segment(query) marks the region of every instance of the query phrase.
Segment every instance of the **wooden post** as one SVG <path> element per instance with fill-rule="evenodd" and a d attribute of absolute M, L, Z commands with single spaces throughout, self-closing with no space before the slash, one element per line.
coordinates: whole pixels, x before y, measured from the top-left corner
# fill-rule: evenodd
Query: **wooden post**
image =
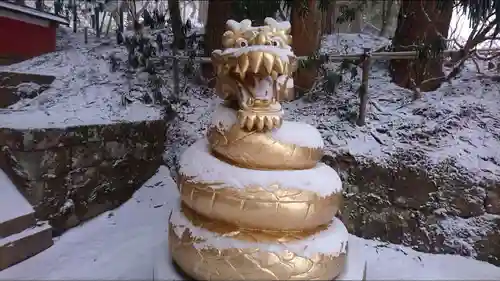
<path fill-rule="evenodd" d="M 86 25 L 84 28 L 84 43 L 87 44 L 88 42 L 88 28 Z"/>
<path fill-rule="evenodd" d="M 351 22 L 351 28 L 352 26 L 351 33 L 361 33 L 363 29 L 364 24 L 363 15 L 363 11 L 361 10 L 357 10 L 355 14 L 355 18 L 353 22 Z"/>
<path fill-rule="evenodd" d="M 366 119 L 366 114 L 368 98 L 368 85 L 370 66 L 371 57 L 371 53 L 369 48 L 364 48 L 363 60 L 362 65 L 362 82 L 359 90 L 359 94 L 360 100 L 358 118 L 356 123 L 359 127 L 365 125 Z"/>
<path fill-rule="evenodd" d="M 42 11 L 44 11 L 43 6 L 44 6 L 43 1 L 44 0 L 36 0 L 35 2 L 35 6 L 37 10 Z"/>
<path fill-rule="evenodd" d="M 103 14 L 103 18 L 101 22 L 100 23 L 99 29 L 99 33 L 101 33 L 103 29 L 105 22 L 105 20 L 104 20 L 107 13 L 106 11 L 103 11 L 102 16 Z"/>
<path fill-rule="evenodd" d="M 198 1 L 198 16 L 199 22 L 203 24 L 203 26 L 205 26 L 207 22 L 208 9 L 209 1 Z"/>
<path fill-rule="evenodd" d="M 106 30 L 106 37 L 109 33 L 113 17 L 112 13 L 110 13 L 108 22 Z M 104 21 L 104 16 L 103 18 L 103 23 Z"/>
<path fill-rule="evenodd" d="M 76 1 L 78 0 L 72 0 L 72 5 L 73 21 L 73 32 L 76 33 L 77 31 L 77 5 Z"/>
<path fill-rule="evenodd" d="M 54 13 L 57 15 L 59 15 L 61 11 L 62 6 L 62 2 L 59 0 L 55 0 L 54 5 Z"/>
<path fill-rule="evenodd" d="M 100 13 L 99 5 L 97 5 L 94 9 L 94 17 L 95 21 L 96 37 L 99 38 L 100 36 L 100 30 L 101 32 L 99 21 L 99 11 Z"/>
<path fill-rule="evenodd" d="M 173 67 L 174 91 L 174 95 L 173 97 L 176 102 L 180 99 L 180 77 L 179 60 L 178 56 L 177 47 L 174 45 L 172 49 L 173 55 Z"/>
<path fill-rule="evenodd" d="M 118 28 L 116 31 L 117 44 L 122 44 L 124 40 L 124 30 L 123 21 L 124 17 L 123 16 L 123 12 L 121 6 L 120 6 L 117 12 L 118 14 Z"/>
<path fill-rule="evenodd" d="M 336 0 L 334 0 L 329 3 L 329 4 L 327 12 L 327 27 L 326 32 L 327 34 L 331 34 L 335 32 L 336 18 L 337 14 L 336 13 L 337 5 Z"/>
<path fill-rule="evenodd" d="M 124 31 L 124 17 L 122 5 L 121 4 L 118 11 L 119 13 L 119 32 L 123 33 Z"/>

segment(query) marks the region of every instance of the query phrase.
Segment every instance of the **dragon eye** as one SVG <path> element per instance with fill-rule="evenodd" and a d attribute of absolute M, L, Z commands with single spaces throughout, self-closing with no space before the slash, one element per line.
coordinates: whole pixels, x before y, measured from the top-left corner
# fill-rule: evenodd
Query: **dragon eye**
<path fill-rule="evenodd" d="M 275 40 L 272 40 L 271 43 L 272 46 L 279 46 L 279 42 Z"/>
<path fill-rule="evenodd" d="M 235 43 L 235 47 L 247 47 L 248 45 L 248 44 L 247 40 L 243 39 L 244 38 L 241 38 L 237 39 Z"/>

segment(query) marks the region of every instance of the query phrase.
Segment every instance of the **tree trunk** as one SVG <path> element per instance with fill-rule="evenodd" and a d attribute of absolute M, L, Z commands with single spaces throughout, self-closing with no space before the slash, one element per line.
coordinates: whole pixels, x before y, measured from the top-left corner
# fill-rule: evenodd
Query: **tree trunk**
<path fill-rule="evenodd" d="M 445 40 L 447 37 L 453 10 L 453 1 L 446 1 L 440 10 L 436 0 L 423 0 L 419 1 L 411 0 L 402 0 L 398 17 L 398 25 L 393 40 L 393 45 L 396 51 L 406 51 L 415 49 L 407 46 L 418 45 L 428 45 L 436 42 L 444 37 Z M 393 82 L 402 87 L 413 89 L 417 87 L 422 91 L 431 91 L 437 89 L 442 83 L 438 78 L 444 76 L 442 67 L 443 59 L 439 56 L 438 58 L 409 60 L 391 60 L 391 65 L 390 69 Z M 434 79 L 428 82 L 421 83 L 430 79 Z"/>
<path fill-rule="evenodd" d="M 362 32 L 364 27 L 363 10 L 359 10 L 361 11 L 356 11 L 354 20 L 351 23 L 352 33 L 360 33 Z"/>
<path fill-rule="evenodd" d="M 321 10 L 321 33 L 322 35 L 326 34 L 326 30 L 327 26 L 328 18 L 327 10 L 323 10 L 322 12 Z"/>
<path fill-rule="evenodd" d="M 335 1 L 331 1 L 333 2 L 328 2 L 328 6 L 325 10 L 321 11 L 322 16 L 321 23 L 321 29 L 322 35 L 332 34 L 334 29 L 334 25 L 335 19 L 334 20 L 335 10 Z"/>
<path fill-rule="evenodd" d="M 205 26 L 207 22 L 208 5 L 208 1 L 198 1 L 199 5 L 198 12 L 199 12 L 198 17 L 199 22 L 203 24 Z"/>
<path fill-rule="evenodd" d="M 204 56 L 210 57 L 213 51 L 214 50 L 222 48 L 222 36 L 226 29 L 226 22 L 232 17 L 232 2 L 224 0 L 210 0 L 208 5 L 207 22 L 205 27 L 204 44 Z M 215 86 L 215 82 L 213 68 L 211 64 L 202 64 L 202 74 L 205 79 L 209 79 L 211 87 Z"/>
<path fill-rule="evenodd" d="M 172 27 L 174 37 L 173 44 L 176 49 L 184 49 L 185 47 L 185 41 L 184 34 L 182 30 L 182 22 L 180 9 L 179 0 L 168 0 L 168 8 L 169 10 Z"/>
<path fill-rule="evenodd" d="M 336 15 L 336 9 L 337 3 L 336 5 L 336 0 L 332 0 L 334 1 L 329 2 L 328 7 L 326 13 L 326 21 L 323 25 L 323 34 L 330 34 L 334 33 L 335 29 Z"/>
<path fill-rule="evenodd" d="M 44 9 L 43 4 L 43 0 L 36 0 L 35 4 L 35 8 L 40 11 L 43 11 Z"/>
<path fill-rule="evenodd" d="M 73 32 L 76 33 L 77 31 L 78 16 L 77 15 L 77 5 L 76 0 L 73 0 L 71 3 L 72 12 L 73 22 Z"/>
<path fill-rule="evenodd" d="M 394 2 L 394 0 L 384 0 L 383 3 L 383 9 L 382 24 L 380 32 L 379 36 L 380 35 L 381 37 L 385 37 L 389 35 L 387 35 L 388 29 L 392 22 L 393 12 L 392 13 Z"/>
<path fill-rule="evenodd" d="M 307 11 L 302 11 L 303 7 L 303 0 L 294 0 L 292 8 L 292 28 L 291 32 L 293 41 L 292 46 L 293 50 L 297 56 L 309 56 L 314 54 L 319 49 L 321 40 L 321 12 L 318 8 L 318 4 L 316 0 L 307 0 Z M 318 63 L 308 63 L 307 67 L 299 67 L 294 78 L 295 92 L 305 92 L 311 89 L 316 79 L 318 66 Z"/>

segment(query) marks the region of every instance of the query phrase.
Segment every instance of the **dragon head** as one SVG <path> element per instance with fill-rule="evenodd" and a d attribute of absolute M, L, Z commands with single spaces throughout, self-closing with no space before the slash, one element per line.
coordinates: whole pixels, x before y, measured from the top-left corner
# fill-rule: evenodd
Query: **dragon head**
<path fill-rule="evenodd" d="M 271 18 L 266 18 L 264 26 L 253 27 L 250 20 L 245 20 L 238 22 L 230 19 L 227 23 L 228 30 L 223 35 L 222 43 L 224 50 L 215 50 L 212 54 L 212 62 L 215 66 L 217 77 L 216 91 L 220 97 L 233 103 L 238 109 L 238 117 L 241 127 L 250 130 L 261 131 L 270 130 L 281 126 L 283 113 L 279 101 L 287 98 L 293 92 L 293 82 L 291 75 L 296 70 L 297 60 L 290 46 L 292 38 L 289 34 L 291 26 L 289 22 L 278 22 Z"/>

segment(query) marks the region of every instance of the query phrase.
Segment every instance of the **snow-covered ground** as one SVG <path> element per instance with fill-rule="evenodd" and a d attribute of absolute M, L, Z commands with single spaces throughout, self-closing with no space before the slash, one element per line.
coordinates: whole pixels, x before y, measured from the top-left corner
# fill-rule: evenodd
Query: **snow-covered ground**
<path fill-rule="evenodd" d="M 8 71 L 47 75 L 51 75 L 56 77 L 50 88 L 35 98 L 22 100 L 6 109 L 0 109 L 0 127 L 27 128 L 62 127 L 90 124 L 103 124 L 124 121 L 131 121 L 154 120 L 160 118 L 160 110 L 151 106 L 136 102 L 123 106 L 121 102 L 124 95 L 130 91 L 129 82 L 125 74 L 121 71 L 113 72 L 110 65 L 109 55 L 120 50 L 114 46 L 112 39 L 104 39 L 96 44 L 92 38 L 89 44 L 85 45 L 82 33 L 73 34 L 68 28 L 59 28 L 58 51 L 41 56 L 13 65 L 0 67 L 0 71 Z"/>
<path fill-rule="evenodd" d="M 107 212 L 92 220 L 67 232 L 55 242 L 54 246 L 26 261 L 0 272 L 0 280 L 152 280 L 155 261 L 158 251 L 166 251 L 164 243 L 168 237 L 168 218 L 171 208 L 176 205 L 178 198 L 177 189 L 166 167 L 161 167 L 158 172 L 134 194 L 133 198 L 114 211 Z M 486 263 L 458 256 L 422 254 L 405 247 L 366 240 L 350 236 L 350 247 L 359 248 L 367 262 L 367 280 L 500 280 L 500 268 Z"/>

